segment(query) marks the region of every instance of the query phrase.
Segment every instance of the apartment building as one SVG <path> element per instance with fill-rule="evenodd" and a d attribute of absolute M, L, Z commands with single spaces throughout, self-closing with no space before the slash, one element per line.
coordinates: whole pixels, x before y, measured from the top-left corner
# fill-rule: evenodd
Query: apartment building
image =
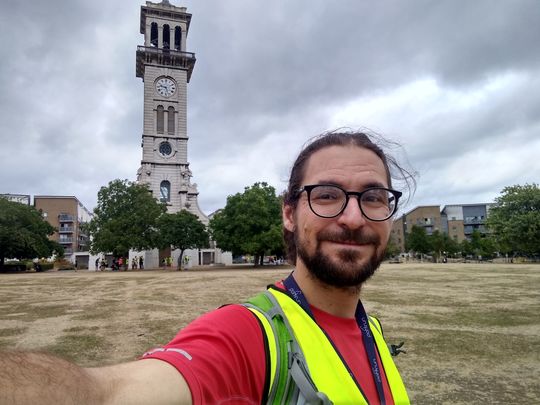
<path fill-rule="evenodd" d="M 406 235 L 410 232 L 413 226 L 419 226 L 425 229 L 426 234 L 430 235 L 437 230 L 447 234 L 458 243 L 470 238 L 474 231 L 478 231 L 484 235 L 487 231 L 485 225 L 489 213 L 489 209 L 494 204 L 486 203 L 478 204 L 462 204 L 446 205 L 441 211 L 439 206 L 420 206 L 413 209 L 395 220 L 392 228 L 390 237 L 395 244 L 404 252 Z"/>
<path fill-rule="evenodd" d="M 34 196 L 34 205 L 36 209 L 41 210 L 44 219 L 58 230 L 49 238 L 58 242 L 64 247 L 65 253 L 65 257 L 73 260 L 77 252 L 83 252 L 88 251 L 89 245 L 89 240 L 88 236 L 81 228 L 82 224 L 90 221 L 92 214 L 75 196 Z M 85 256 L 87 260 L 89 256 Z"/>
<path fill-rule="evenodd" d="M 441 216 L 446 227 L 445 232 L 451 237 L 458 242 L 460 242 L 465 239 L 469 239 L 474 231 L 477 231 L 484 235 L 487 232 L 486 227 L 486 221 L 489 214 L 489 209 L 494 204 L 466 204 L 462 205 L 446 205 L 441 212 Z"/>

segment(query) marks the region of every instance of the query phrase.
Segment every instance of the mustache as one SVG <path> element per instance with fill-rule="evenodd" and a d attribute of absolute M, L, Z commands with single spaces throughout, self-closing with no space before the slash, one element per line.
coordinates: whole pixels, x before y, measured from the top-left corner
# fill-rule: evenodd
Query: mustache
<path fill-rule="evenodd" d="M 357 229 L 353 230 L 349 229 L 343 229 L 339 231 L 324 230 L 320 232 L 317 239 L 320 241 L 341 242 L 353 242 L 359 244 L 369 244 L 380 245 L 380 237 L 375 234 L 366 234 L 363 230 Z"/>

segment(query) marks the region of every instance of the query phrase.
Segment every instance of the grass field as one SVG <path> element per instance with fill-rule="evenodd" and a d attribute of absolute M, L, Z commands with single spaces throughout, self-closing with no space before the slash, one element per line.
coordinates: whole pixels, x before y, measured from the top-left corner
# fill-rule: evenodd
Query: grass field
<path fill-rule="evenodd" d="M 540 265 L 464 264 L 384 264 L 363 290 L 363 300 L 367 310 L 381 319 L 387 341 L 394 343 L 404 342 L 407 353 L 395 358 L 414 404 L 540 404 Z M 241 301 L 261 290 L 266 285 L 289 274 L 290 269 L 273 267 L 264 269 L 198 270 L 179 272 L 158 270 L 139 272 L 56 272 L 0 275 L 0 349 L 25 349 L 50 351 L 84 366 L 106 365 L 134 359 L 148 349 L 166 343 L 181 328 L 198 315 L 222 304 Z"/>

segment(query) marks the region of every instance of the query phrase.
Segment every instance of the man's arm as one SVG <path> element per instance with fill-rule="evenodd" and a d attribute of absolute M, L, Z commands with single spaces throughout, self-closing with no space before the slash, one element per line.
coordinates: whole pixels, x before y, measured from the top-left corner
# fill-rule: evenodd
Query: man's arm
<path fill-rule="evenodd" d="M 183 377 L 174 367 L 160 360 L 149 359 L 100 368 L 82 368 L 66 361 L 43 353 L 21 352 L 2 352 L 0 356 L 0 404 L 124 404 L 191 404 L 191 394 Z"/>

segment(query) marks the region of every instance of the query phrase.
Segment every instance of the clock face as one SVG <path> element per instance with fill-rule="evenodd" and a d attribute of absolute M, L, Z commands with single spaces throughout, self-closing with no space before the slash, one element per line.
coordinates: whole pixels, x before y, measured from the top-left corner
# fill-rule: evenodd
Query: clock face
<path fill-rule="evenodd" d="M 163 78 L 158 79 L 155 85 L 157 93 L 165 97 L 169 97 L 173 95 L 175 93 L 176 89 L 176 84 L 172 79 L 165 77 L 161 77 Z"/>
<path fill-rule="evenodd" d="M 162 142 L 159 146 L 159 151 L 163 156 L 167 156 L 171 154 L 172 152 L 172 148 L 169 142 Z"/>

